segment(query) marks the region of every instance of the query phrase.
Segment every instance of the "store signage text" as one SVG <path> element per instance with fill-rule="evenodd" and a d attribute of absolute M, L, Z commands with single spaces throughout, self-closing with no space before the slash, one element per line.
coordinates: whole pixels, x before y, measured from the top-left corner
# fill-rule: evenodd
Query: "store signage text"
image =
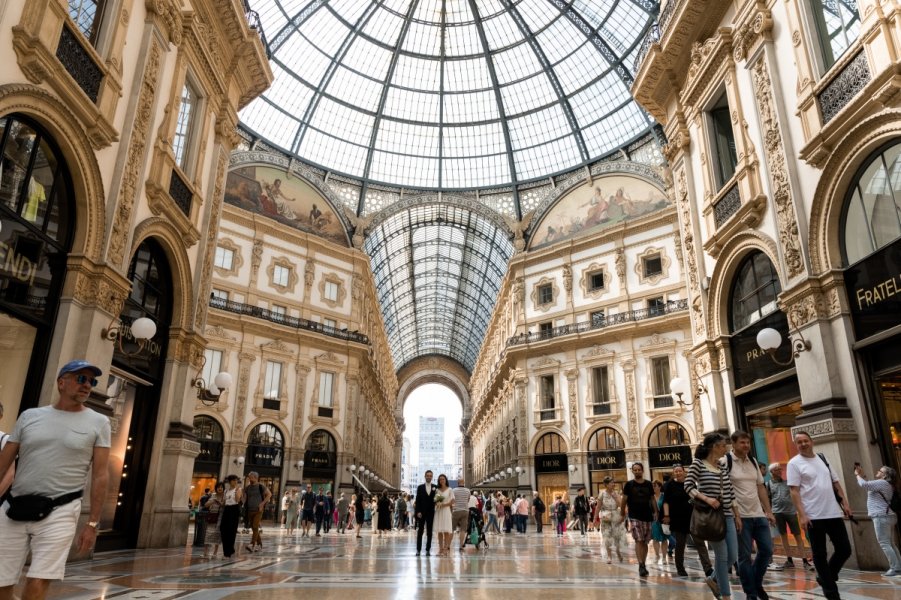
<path fill-rule="evenodd" d="M 688 445 L 678 446 L 655 448 L 649 448 L 649 463 L 651 468 L 670 468 L 677 463 L 684 466 L 692 463 L 692 453 L 689 446 Z"/>
<path fill-rule="evenodd" d="M 118 328 L 117 341 L 123 341 L 134 344 L 139 344 L 139 341 L 132 335 L 130 326 L 124 323 Z M 152 340 L 145 340 L 143 348 L 140 353 L 142 355 L 148 354 L 154 357 L 159 357 L 161 354 L 161 345 L 157 342 L 151 339 Z"/>
<path fill-rule="evenodd" d="M 901 263 L 901 239 L 896 241 L 847 269 L 844 276 L 855 332 L 856 339 L 861 340 L 885 330 L 901 324 L 901 273 L 898 268 Z"/>
<path fill-rule="evenodd" d="M 612 451 L 596 452 L 588 454 L 588 464 L 590 470 L 606 470 L 625 469 L 626 465 L 625 450 L 614 450 Z"/>
<path fill-rule="evenodd" d="M 859 310 L 863 310 L 880 303 L 891 297 L 901 292 L 901 280 L 896 276 L 895 275 L 868 288 L 860 288 L 856 290 L 856 298 Z"/>
<path fill-rule="evenodd" d="M 550 455 L 540 455 L 536 456 L 536 472 L 559 472 L 566 471 L 568 467 L 568 460 L 566 454 L 552 454 Z"/>
<path fill-rule="evenodd" d="M 38 265 L 25 256 L 17 253 L 15 249 L 4 242 L 0 242 L 0 251 L 3 255 L 0 259 L 0 270 L 8 273 L 16 279 L 33 287 Z"/>

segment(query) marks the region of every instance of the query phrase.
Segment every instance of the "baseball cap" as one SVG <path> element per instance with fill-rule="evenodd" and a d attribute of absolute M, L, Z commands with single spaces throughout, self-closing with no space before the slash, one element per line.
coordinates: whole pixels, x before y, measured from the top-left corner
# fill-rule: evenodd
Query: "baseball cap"
<path fill-rule="evenodd" d="M 59 371 L 57 378 L 61 377 L 66 374 L 76 372 L 85 369 L 90 369 L 96 377 L 102 375 L 102 370 L 85 360 L 74 360 L 65 364 Z"/>

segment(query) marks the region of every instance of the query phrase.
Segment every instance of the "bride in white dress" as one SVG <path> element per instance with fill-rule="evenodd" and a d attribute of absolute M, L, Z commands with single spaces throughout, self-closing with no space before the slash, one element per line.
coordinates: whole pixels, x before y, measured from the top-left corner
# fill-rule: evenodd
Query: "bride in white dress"
<path fill-rule="evenodd" d="M 454 502 L 453 491 L 449 486 L 446 475 L 440 474 L 437 481 L 437 489 L 433 530 L 437 533 L 439 545 L 439 549 L 438 556 L 448 556 L 450 551 L 450 543 L 453 535 L 452 512 L 451 508 Z M 439 495 L 443 497 L 441 501 L 436 500 Z"/>

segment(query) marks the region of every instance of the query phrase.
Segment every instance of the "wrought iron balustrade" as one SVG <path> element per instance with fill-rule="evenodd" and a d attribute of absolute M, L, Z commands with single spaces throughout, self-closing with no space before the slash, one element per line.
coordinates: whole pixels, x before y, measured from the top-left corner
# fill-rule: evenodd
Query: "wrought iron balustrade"
<path fill-rule="evenodd" d="M 237 314 L 241 314 L 266 320 L 298 329 L 308 330 L 344 340 L 369 345 L 369 337 L 356 331 L 349 331 L 301 318 L 293 317 L 256 306 L 213 297 L 209 301 L 210 307 Z"/>
<path fill-rule="evenodd" d="M 659 14 L 656 20 L 648 29 L 641 43 L 638 54 L 636 55 L 635 66 L 636 70 L 640 67 L 650 48 L 654 43 L 658 43 L 662 40 L 666 33 L 672 17 L 675 12 L 677 6 L 681 4 L 684 0 L 670 0 Z"/>
<path fill-rule="evenodd" d="M 193 196 L 190 186 L 185 182 L 177 170 L 173 168 L 169 188 L 169 194 L 176 204 L 186 216 L 190 218 L 191 207 Z"/>
<path fill-rule="evenodd" d="M 97 103 L 100 87 L 104 76 L 102 70 L 95 62 L 90 54 L 79 39 L 80 35 L 75 33 L 67 26 L 63 26 L 56 52 L 56 56 L 69 74 L 92 102 Z"/>
<path fill-rule="evenodd" d="M 741 201 L 739 189 L 736 182 L 714 205 L 713 209 L 715 226 L 718 228 L 727 222 L 729 218 L 737 212 L 741 206 Z"/>
<path fill-rule="evenodd" d="M 820 110 L 823 124 L 827 123 L 833 118 L 870 82 L 871 77 L 865 53 L 861 50 L 833 79 L 817 96 L 817 100 Z"/>
<path fill-rule="evenodd" d="M 267 59 L 271 59 L 271 52 L 269 44 L 262 26 L 261 19 L 258 12 L 250 8 L 249 2 L 244 0 L 245 16 L 250 29 L 257 32 L 265 49 Z"/>
<path fill-rule="evenodd" d="M 542 341 L 568 335 L 581 333 L 626 323 L 648 319 L 688 310 L 688 302 L 686 298 L 681 300 L 670 301 L 661 306 L 636 310 L 609 315 L 602 319 L 558 326 L 548 331 L 522 334 L 510 337 L 507 341 L 506 347 L 514 346 Z"/>

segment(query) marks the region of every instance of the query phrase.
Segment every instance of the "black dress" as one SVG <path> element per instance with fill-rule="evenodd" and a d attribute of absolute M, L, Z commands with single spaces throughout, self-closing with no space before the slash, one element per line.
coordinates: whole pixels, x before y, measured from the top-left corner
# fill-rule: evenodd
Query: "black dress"
<path fill-rule="evenodd" d="M 391 501 L 386 497 L 380 497 L 377 503 L 378 511 L 377 529 L 381 531 L 390 530 L 391 528 Z"/>
<path fill-rule="evenodd" d="M 690 524 L 692 509 L 688 496 L 684 489 L 684 482 L 679 482 L 674 479 L 671 479 L 664 484 L 663 491 L 663 498 L 669 508 L 670 523 L 670 527 L 673 532 L 684 533 L 688 534 Z"/>

